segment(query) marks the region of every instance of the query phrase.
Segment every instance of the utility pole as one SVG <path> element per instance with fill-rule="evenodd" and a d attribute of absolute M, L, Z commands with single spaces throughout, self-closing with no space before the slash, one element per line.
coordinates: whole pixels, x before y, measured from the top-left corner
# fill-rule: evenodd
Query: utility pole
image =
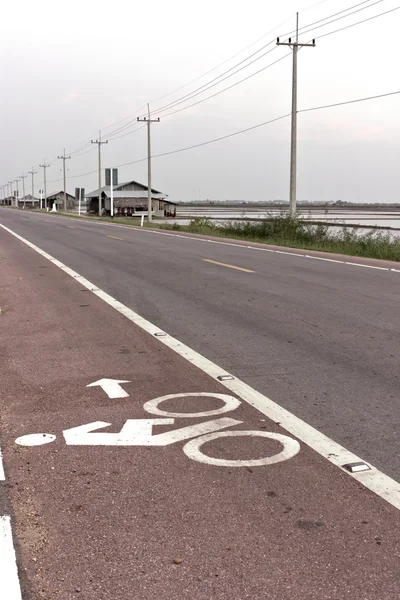
<path fill-rule="evenodd" d="M 16 183 L 16 207 L 18 208 L 19 191 L 18 186 L 18 180 L 19 182 L 18 177 L 16 180 L 12 180 Z"/>
<path fill-rule="evenodd" d="M 150 128 L 152 122 L 160 122 L 160 118 L 155 119 L 151 120 L 150 107 L 147 103 L 148 111 L 148 117 L 138 118 L 137 117 L 137 121 L 142 122 L 147 122 L 147 130 L 148 152 L 148 223 L 152 222 L 152 205 L 151 178 L 152 180 L 151 173 L 151 137 Z"/>
<path fill-rule="evenodd" d="M 9 181 L 8 184 L 9 188 L 9 192 L 10 206 L 12 206 L 12 187 L 13 181 Z"/>
<path fill-rule="evenodd" d="M 41 165 L 38 166 L 44 169 L 44 185 L 45 203 L 45 208 L 47 211 L 47 194 L 46 175 L 46 168 L 50 167 L 48 166 L 51 166 L 46 164 L 46 160 L 43 161 L 45 162 Z"/>
<path fill-rule="evenodd" d="M 100 217 L 102 213 L 101 200 L 101 187 L 102 189 L 101 182 L 101 145 L 104 144 L 108 144 L 108 140 L 104 141 L 101 140 L 101 130 L 99 130 L 99 139 L 97 140 L 91 140 L 92 145 L 93 144 L 98 144 L 98 180 L 99 196 L 98 213 Z M 112 185 L 112 180 L 111 183 Z"/>
<path fill-rule="evenodd" d="M 31 190 L 32 198 L 32 207 L 34 207 L 34 175 L 38 173 L 34 171 L 34 167 L 32 167 L 32 171 L 27 172 L 30 174 L 31 174 L 31 184 L 32 192 Z"/>
<path fill-rule="evenodd" d="M 277 38 L 277 45 L 289 46 L 292 50 L 293 54 L 292 87 L 292 103 L 291 126 L 291 155 L 290 178 L 290 213 L 293 218 L 296 214 L 296 200 L 297 168 L 297 59 L 298 49 L 302 47 L 315 47 L 315 39 L 312 40 L 312 43 L 299 43 L 298 39 L 299 19 L 299 13 L 296 13 L 296 41 L 294 42 L 289 38 L 288 42 L 280 42 L 280 38 Z"/>
<path fill-rule="evenodd" d="M 22 175 L 18 178 L 21 179 L 22 179 L 23 189 L 23 208 L 25 211 L 26 206 L 25 193 L 25 185 L 24 181 L 27 176 L 28 175 Z"/>
<path fill-rule="evenodd" d="M 66 181 L 66 166 L 65 164 L 66 160 L 71 158 L 71 156 L 66 156 L 65 152 L 65 148 L 62 156 L 58 156 L 58 159 L 62 159 L 63 161 L 63 172 L 64 192 L 64 209 L 65 213 L 67 209 L 67 200 Z"/>

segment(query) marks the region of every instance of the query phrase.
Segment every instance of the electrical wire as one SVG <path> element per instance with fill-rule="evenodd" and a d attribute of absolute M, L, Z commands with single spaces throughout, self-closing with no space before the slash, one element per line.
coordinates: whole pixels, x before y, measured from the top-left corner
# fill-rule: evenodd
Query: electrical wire
<path fill-rule="evenodd" d="M 206 91 L 214 86 L 210 84 L 219 79 L 257 54 L 262 50 L 270 46 L 276 40 L 272 40 L 267 44 L 263 46 L 252 54 L 241 61 L 226 71 L 202 86 L 194 90 L 188 94 L 170 103 L 152 111 L 153 115 L 157 114 L 174 105 L 177 105 L 181 103 L 186 99 L 190 100 L 193 97 L 197 96 L 203 88 L 207 88 L 202 91 Z M 299 31 L 309 28 L 314 25 L 338 15 L 353 9 L 370 1 L 371 0 L 364 0 L 357 4 L 319 20 L 308 24 L 299 29 Z M 221 82 L 229 78 L 268 54 L 269 52 L 264 53 L 264 54 L 227 77 L 221 80 Z M 286 33 L 283 37 L 290 35 L 295 32 L 293 31 Z M 383 2 L 385 0 L 378 0 L 375 3 Z M 370 7 L 368 6 L 359 10 L 363 10 Z M 217 86 L 217 83 L 213 84 Z"/>
<path fill-rule="evenodd" d="M 205 92 L 240 72 L 265 56 L 275 48 L 272 49 L 245 65 L 242 63 L 247 63 L 252 57 L 271 45 L 273 41 L 266 44 L 241 61 L 219 75 L 210 81 L 189 93 L 153 111 L 152 114 L 163 114 L 168 108 L 172 108 L 181 104 Z M 190 83 L 186 84 L 175 90 L 153 101 L 153 103 L 157 101 L 173 94 L 217 69 L 245 51 L 247 49 L 255 44 L 261 39 L 266 38 L 266 34 L 229 59 L 220 64 Z M 319 20 L 301 27 L 299 30 L 308 33 L 314 29 L 306 29 L 345 12 L 347 13 L 351 10 L 370 1 L 371 0 L 362 0 L 364 1 Z M 104 138 L 109 140 L 124 137 L 138 130 L 129 131 L 123 135 L 117 136 L 115 134 L 128 130 L 137 123 L 136 119 L 133 119 L 121 127 L 108 133 Z M 265 70 L 261 69 L 249 77 L 243 79 L 231 86 L 198 102 L 186 106 L 190 108 L 219 94 L 230 89 Z M 90 142 L 70 153 L 72 155 L 79 155 L 81 150 L 85 150 L 90 144 Z M 379 0 L 373 4 L 358 10 L 364 10 L 385 0 Z M 187 108 L 186 107 L 178 111 L 171 112 L 163 116 L 169 116 Z M 318 27 L 321 27 L 340 19 L 335 19 Z M 115 125 L 124 121 L 128 116 L 113 124 Z M 338 18 L 341 19 L 355 13 L 350 13 Z M 230 73 L 240 65 L 244 65 L 232 73 Z M 281 27 L 279 26 L 270 31 L 271 33 Z M 140 109 L 132 116 L 140 114 Z M 289 35 L 294 32 L 289 32 L 283 36 Z M 223 76 L 229 73 L 231 74 L 226 77 Z M 283 24 L 289 20 L 288 18 Z"/>
<path fill-rule="evenodd" d="M 270 42 L 226 71 L 206 84 L 177 100 L 157 109 L 152 114 L 164 112 L 170 107 L 176 106 L 200 94 L 203 93 L 227 79 L 235 75 L 242 70 L 246 68 L 267 54 L 273 50 L 271 50 L 248 64 L 242 67 L 230 75 L 216 83 L 213 83 L 224 75 L 228 73 L 257 54 L 263 49 L 269 46 L 273 42 Z M 372 4 L 357 10 L 349 13 L 350 10 L 370 1 L 368 0 L 364 0 L 364 1 L 324 18 L 304 26 L 298 30 L 307 33 L 324 26 L 371 7 L 384 1 L 385 0 L 378 0 Z M 194 103 L 163 115 L 166 117 L 186 109 L 197 105 L 222 93 L 240 84 L 270 67 L 279 62 L 291 54 L 292 53 L 285 55 L 278 60 L 268 65 L 235 83 L 220 91 Z M 318 39 L 331 35 L 374 19 L 385 15 L 400 9 L 400 6 L 399 6 L 389 10 L 352 24 L 333 31 L 328 32 L 318 37 Z M 169 96 L 214 71 L 234 58 L 256 43 L 257 43 L 257 39 L 255 42 L 222 63 L 188 84 L 182 86 L 176 90 L 157 99 L 154 102 Z M 111 132 L 107 135 L 105 137 L 109 139 L 117 139 L 138 131 L 140 128 L 129 131 L 123 135 L 115 136 L 115 134 L 130 128 L 136 120 L 128 123 L 116 130 Z M 69 154 L 78 156 L 89 152 L 90 151 L 85 149 L 91 144 L 89 141 Z M 347 14 L 326 23 L 318 25 L 323 21 L 343 13 L 346 12 Z M 54 162 L 59 157 L 55 157 L 49 164 L 53 167 L 60 163 Z M 127 117 L 126 117 L 109 126 L 110 127 L 114 126 L 119 123 L 124 121 Z M 316 110 L 323 107 L 317 107 L 313 110 Z M 301 112 L 314 109 L 305 109 Z M 312 28 L 314 24 L 319 26 Z M 139 114 L 140 108 L 139 110 L 134 114 Z M 363 100 L 355 100 L 354 102 Z M 321 2 L 314 6 L 323 3 Z M 263 39 L 264 36 L 258 40 Z M 53 180 L 57 181 L 61 180 Z"/>
<path fill-rule="evenodd" d="M 232 73 L 220 81 L 206 87 L 208 84 L 205 86 L 201 86 L 206 89 L 203 89 L 199 88 L 199 91 L 195 90 L 195 93 L 191 93 L 176 101 L 158 109 L 152 112 L 152 114 L 162 114 L 170 106 L 171 108 L 178 105 L 199 95 L 215 86 L 236 74 L 268 54 L 273 51 L 271 50 L 258 57 L 249 63 L 250 64 L 245 65 L 233 73 Z M 257 71 L 249 76 L 222 90 L 203 99 L 198 102 L 191 104 L 180 109 L 163 115 L 163 117 L 167 117 L 187 109 L 197 105 L 226 91 L 245 81 L 258 74 L 270 66 L 282 59 L 278 60 L 264 68 Z M 325 20 L 333 16 L 339 15 L 363 4 L 370 1 L 368 0 L 364 0 L 364 1 L 337 13 L 335 13 L 322 20 Z M 383 2 L 385 0 L 377 0 L 375 3 L 346 15 L 339 17 L 341 19 L 345 17 L 350 16 L 356 12 L 367 9 L 376 4 Z M 316 29 L 325 25 L 327 25 L 339 19 L 335 19 L 323 25 L 319 25 Z M 240 62 L 245 62 L 254 55 L 258 53 L 258 50 L 249 57 Z M 308 25 L 304 26 L 304 28 L 310 27 L 313 23 Z M 309 29 L 304 33 L 308 33 L 314 29 Z M 262 49 L 268 46 L 274 42 L 271 42 L 262 48 Z M 227 73 L 236 67 L 232 67 L 232 68 L 225 72 Z M 314 22 L 320 24 L 321 20 Z M 216 78 L 214 79 L 219 79 L 223 74 Z M 284 56 L 289 56 L 289 54 Z"/>
<path fill-rule="evenodd" d="M 152 111 L 152 116 L 166 111 L 168 108 L 172 108 L 205 92 L 247 68 L 252 64 L 256 62 L 277 49 L 275 45 L 275 47 L 268 51 L 263 54 L 252 61 L 248 64 L 241 67 L 241 68 L 220 80 L 215 83 L 213 83 L 215 80 L 220 78 L 223 74 L 203 86 L 198 91 L 192 92 L 181 99 L 154 111 Z M 264 48 L 269 46 L 276 41 L 275 40 L 268 43 Z M 230 69 L 224 73 L 228 73 L 231 69 Z M 252 55 L 251 56 L 259 52 L 258 51 Z"/>
<path fill-rule="evenodd" d="M 318 37 L 318 39 L 321 39 L 328 36 L 339 32 L 350 28 L 355 26 L 372 20 L 379 17 L 390 13 L 400 9 L 400 6 L 398 6 L 392 9 L 378 14 L 372 17 L 363 20 L 358 22 L 341 28 L 324 34 Z"/>
<path fill-rule="evenodd" d="M 396 91 L 378 95 L 365 97 L 346 101 L 325 105 L 298 110 L 298 113 L 308 112 L 313 111 L 340 106 L 356 103 L 367 101 L 400 94 L 400 90 Z"/>
<path fill-rule="evenodd" d="M 288 57 L 293 53 L 289 53 L 284 55 L 275 61 L 260 69 L 254 73 L 249 75 L 235 83 L 205 98 L 194 103 L 179 109 L 170 112 L 162 116 L 165 118 L 172 115 L 192 107 L 197 105 L 219 95 L 224 92 L 233 88 L 247 80 L 255 76 L 276 64 Z"/>
<path fill-rule="evenodd" d="M 340 11 L 327 16 L 323 18 L 303 26 L 299 27 L 299 33 L 303 33 L 303 30 L 310 28 L 322 22 L 342 14 L 367 3 L 371 2 L 371 0 L 364 0 L 356 4 Z M 370 6 L 374 6 L 369 4 L 370 5 L 359 10 L 362 10 L 370 8 Z M 283 35 L 282 38 L 289 34 L 289 33 Z M 291 34 L 295 33 L 295 30 L 290 33 Z M 350 15 L 344 15 L 344 17 Z M 379 1 L 385 1 L 381 0 Z"/>
<path fill-rule="evenodd" d="M 305 34 L 325 26 L 330 25 L 330 24 L 342 19 L 345 18 L 349 17 L 359 12 L 366 10 L 368 10 L 374 6 L 381 3 L 385 1 L 386 0 L 377 0 L 373 3 L 366 6 L 365 6 L 347 14 L 343 15 L 325 23 L 319 25 L 306 30 L 301 33 Z"/>
<path fill-rule="evenodd" d="M 143 125 L 133 130 L 128 132 L 117 136 L 109 139 L 114 140 L 125 137 L 132 134 L 133 133 L 135 133 L 142 129 L 146 127 L 148 125 Z"/>
<path fill-rule="evenodd" d="M 284 119 L 290 116 L 291 112 L 286 114 L 253 126 L 210 140 L 182 148 L 171 151 L 153 155 L 152 158 L 157 158 L 182 152 L 210 144 L 227 139 L 264 126 Z M 320 106 L 307 108 L 299 110 L 298 113 L 314 111 L 319 110 L 355 103 L 367 101 L 400 94 L 400 90 L 397 91 L 371 96 Z M 116 166 L 119 167 L 123 167 L 138 163 L 147 160 L 147 157 L 141 159 Z"/>

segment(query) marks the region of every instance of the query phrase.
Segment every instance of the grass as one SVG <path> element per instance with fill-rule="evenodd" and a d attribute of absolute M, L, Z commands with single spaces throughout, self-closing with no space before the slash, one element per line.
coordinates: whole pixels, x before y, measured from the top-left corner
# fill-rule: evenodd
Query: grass
<path fill-rule="evenodd" d="M 334 231 L 326 224 L 308 222 L 299 217 L 293 217 L 284 213 L 279 216 L 256 222 L 252 221 L 233 221 L 221 223 L 217 223 L 206 217 L 196 217 L 187 225 L 161 223 L 149 224 L 145 223 L 145 227 L 152 227 L 167 230 L 180 231 L 256 242 L 288 247 L 322 251 L 346 255 L 380 259 L 400 262 L 400 237 L 394 237 L 390 233 L 376 229 L 362 234 L 359 227 L 342 227 Z M 78 218 L 138 226 L 140 219 L 118 217 L 114 219 L 110 217 L 85 216 L 72 215 Z M 53 214 L 69 216 L 73 214 L 60 212 L 47 214 Z"/>
<path fill-rule="evenodd" d="M 361 233 L 358 227 L 343 227 L 337 231 L 333 231 L 328 225 L 320 224 L 312 224 L 298 217 L 283 214 L 277 217 L 258 222 L 226 222 L 218 225 L 208 218 L 200 217 L 193 219 L 188 226 L 174 225 L 160 225 L 160 228 L 178 230 L 207 235 L 225 237 L 288 247 L 322 251 L 341 254 L 396 261 L 400 261 L 400 238 L 395 237 L 388 233 L 377 230 L 366 233 Z"/>

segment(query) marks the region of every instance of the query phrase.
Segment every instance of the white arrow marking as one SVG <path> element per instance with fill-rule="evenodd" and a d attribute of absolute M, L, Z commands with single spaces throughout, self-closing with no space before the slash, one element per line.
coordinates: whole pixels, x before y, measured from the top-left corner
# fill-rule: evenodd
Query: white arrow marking
<path fill-rule="evenodd" d="M 171 418 L 164 419 L 135 419 L 127 420 L 125 424 L 119 433 L 92 433 L 101 428 L 109 427 L 111 423 L 98 421 L 63 431 L 65 441 L 67 445 L 82 445 L 89 446 L 94 445 L 117 446 L 165 446 L 180 441 L 228 428 L 232 426 L 241 424 L 243 422 L 230 418 L 221 418 L 154 435 L 152 433 L 153 426 L 158 425 L 172 425 L 176 420 Z"/>
<path fill-rule="evenodd" d="M 87 387 L 93 387 L 98 386 L 102 388 L 109 398 L 120 398 L 129 397 L 129 394 L 121 387 L 120 383 L 128 383 L 131 381 L 125 380 L 119 380 L 103 378 L 86 386 Z"/>

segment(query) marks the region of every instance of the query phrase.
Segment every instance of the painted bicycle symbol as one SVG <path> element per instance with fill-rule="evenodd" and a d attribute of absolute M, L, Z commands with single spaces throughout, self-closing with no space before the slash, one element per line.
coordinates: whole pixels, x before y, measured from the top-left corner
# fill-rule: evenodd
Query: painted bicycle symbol
<path fill-rule="evenodd" d="M 227 394 L 211 393 L 182 393 L 162 396 L 144 403 L 143 409 L 149 414 L 158 418 L 128 419 L 118 433 L 102 431 L 113 424 L 107 422 L 97 421 L 64 430 L 63 437 L 67 446 L 100 446 L 131 447 L 150 446 L 154 447 L 165 446 L 184 441 L 183 451 L 187 457 L 198 462 L 210 465 L 229 467 L 251 467 L 271 465 L 293 458 L 301 449 L 298 441 L 285 435 L 272 432 L 255 430 L 236 430 L 231 428 L 243 424 L 243 421 L 226 416 L 204 421 L 191 425 L 157 433 L 153 432 L 154 427 L 174 425 L 176 419 L 194 419 L 214 417 L 234 411 L 242 404 L 238 399 Z M 213 457 L 203 452 L 203 446 L 217 439 L 226 438 L 240 438 L 243 437 L 253 437 L 264 438 L 278 442 L 281 448 L 276 454 L 254 459 L 240 459 L 234 460 Z M 223 403 L 219 408 L 197 412 L 175 412 L 163 410 L 160 405 L 169 400 L 194 398 L 202 398 L 206 397 L 219 400 Z M 15 443 L 25 446 L 37 446 L 54 442 L 57 437 L 53 434 L 36 433 L 18 437 Z"/>

